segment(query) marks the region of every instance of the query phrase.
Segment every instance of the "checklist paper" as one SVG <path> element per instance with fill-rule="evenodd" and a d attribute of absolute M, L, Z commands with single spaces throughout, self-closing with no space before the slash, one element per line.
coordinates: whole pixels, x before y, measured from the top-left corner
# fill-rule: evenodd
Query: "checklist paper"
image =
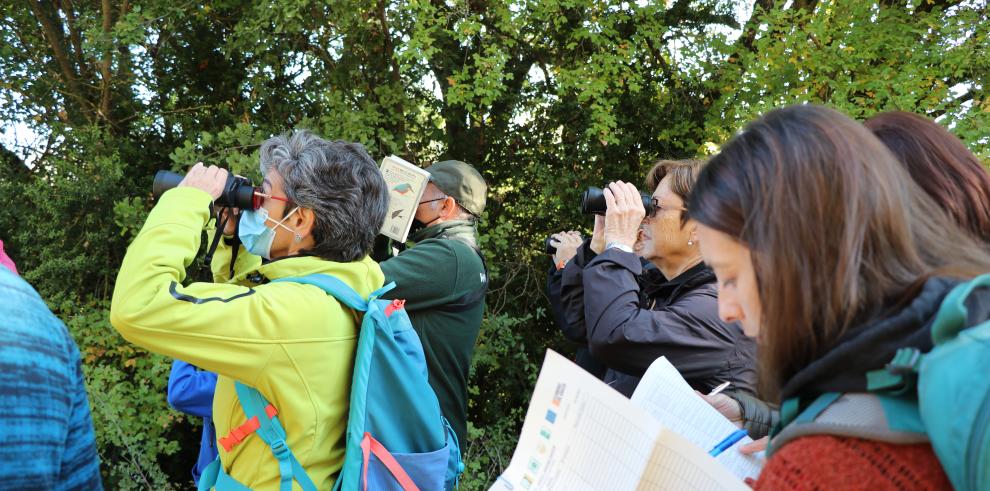
<path fill-rule="evenodd" d="M 565 490 L 569 491 L 663 489 L 724 490 L 747 490 L 742 481 L 696 445 L 664 426 L 646 411 L 557 353 L 549 350 L 531 399 L 520 437 L 510 464 L 490 490 Z"/>
<path fill-rule="evenodd" d="M 653 362 L 641 380 L 631 398 L 632 402 L 652 415 L 661 425 L 674 431 L 692 443 L 707 451 L 713 448 L 727 436 L 737 430 L 736 426 L 723 416 L 713 407 L 697 395 L 672 364 L 666 358 L 662 357 Z M 760 459 L 740 453 L 739 448 L 753 441 L 747 436 L 715 458 L 739 478 L 751 477 L 755 479 L 762 469 L 762 463 Z"/>

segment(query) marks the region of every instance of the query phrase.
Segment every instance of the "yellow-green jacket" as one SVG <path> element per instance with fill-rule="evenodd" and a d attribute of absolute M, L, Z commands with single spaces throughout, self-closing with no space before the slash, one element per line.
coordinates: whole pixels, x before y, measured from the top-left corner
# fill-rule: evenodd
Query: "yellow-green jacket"
<path fill-rule="evenodd" d="M 320 273 L 336 276 L 364 296 L 383 286 L 383 273 L 371 258 L 349 263 L 337 263 L 313 257 L 289 257 L 261 265 L 260 259 L 240 249 L 236 266 L 253 265 L 256 271 L 235 271 L 235 281 L 228 283 L 194 283 L 182 287 L 186 269 L 198 251 L 202 231 L 209 220 L 210 195 L 200 190 L 183 186 L 164 193 L 128 250 L 116 282 L 111 309 L 111 324 L 129 341 L 151 351 L 182 360 L 219 375 L 212 411 L 218 438 L 246 422 L 234 390 L 235 379 L 257 388 L 277 409 L 287 433 L 288 446 L 320 489 L 330 489 L 343 463 L 349 391 L 357 337 L 356 316 L 317 287 L 287 282 L 266 284 L 266 280 Z M 278 489 L 279 468 L 267 445 L 254 434 L 228 452 L 219 448 L 223 467 L 233 478 L 255 490 Z M 230 249 L 221 247 L 214 258 L 216 278 L 223 279 L 229 265 Z"/>

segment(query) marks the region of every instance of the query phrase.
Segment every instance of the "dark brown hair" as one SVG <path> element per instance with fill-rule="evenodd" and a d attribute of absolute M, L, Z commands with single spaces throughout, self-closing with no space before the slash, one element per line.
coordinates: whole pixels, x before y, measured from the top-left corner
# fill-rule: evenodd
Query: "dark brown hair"
<path fill-rule="evenodd" d="M 772 400 L 779 396 L 780 387 L 799 370 L 825 354 L 850 329 L 888 314 L 891 307 L 913 296 L 922 282 L 934 273 L 968 277 L 990 270 L 990 255 L 983 245 L 961 229 L 912 179 L 886 147 L 862 125 L 833 110 L 817 106 L 794 106 L 773 111 L 753 122 L 722 148 L 701 172 L 688 206 L 692 219 L 739 240 L 751 250 L 762 309 L 759 356 L 763 394 Z"/>
<path fill-rule="evenodd" d="M 913 113 L 894 111 L 879 114 L 868 119 L 864 123 L 892 152 L 905 166 L 916 183 L 943 208 L 964 228 L 982 240 L 990 242 L 990 175 L 973 153 L 968 150 L 964 143 L 940 125 L 929 119 Z"/>

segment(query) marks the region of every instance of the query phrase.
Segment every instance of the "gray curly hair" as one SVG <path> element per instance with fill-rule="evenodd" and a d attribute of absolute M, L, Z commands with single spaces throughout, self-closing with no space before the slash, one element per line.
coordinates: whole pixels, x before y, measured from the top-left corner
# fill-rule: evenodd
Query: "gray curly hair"
<path fill-rule="evenodd" d="M 336 140 L 327 141 L 307 130 L 296 130 L 267 140 L 260 147 L 260 169 L 263 175 L 274 169 L 282 177 L 290 208 L 294 205 L 313 210 L 315 217 L 312 233 L 315 243 L 314 247 L 306 252 L 330 261 L 345 262 L 360 260 L 369 253 L 384 222 L 389 202 L 386 184 L 375 162 L 361 144 Z"/>

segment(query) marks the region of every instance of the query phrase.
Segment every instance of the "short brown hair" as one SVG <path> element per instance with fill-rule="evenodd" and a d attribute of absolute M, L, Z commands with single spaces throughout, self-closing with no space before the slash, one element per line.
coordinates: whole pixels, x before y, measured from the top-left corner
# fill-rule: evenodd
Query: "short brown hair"
<path fill-rule="evenodd" d="M 979 239 L 990 242 L 990 176 L 977 157 L 955 136 L 936 122 L 916 114 L 899 111 L 880 113 L 863 122 L 892 152 L 906 167 L 915 182 L 945 210 L 953 219 Z"/>
<path fill-rule="evenodd" d="M 806 105 L 774 110 L 750 124 L 706 164 L 698 179 L 688 207 L 691 219 L 736 239 L 751 250 L 762 309 L 759 355 L 763 396 L 775 400 L 786 380 L 828 352 L 848 330 L 883 317 L 885 311 L 913 298 L 926 279 L 937 274 L 965 278 L 990 271 L 990 254 L 983 245 L 955 223 L 912 179 L 890 151 L 862 125 L 836 111 L 819 106 Z M 890 360 L 876 359 L 881 353 L 861 353 L 878 367 Z"/>
<path fill-rule="evenodd" d="M 658 160 L 647 174 L 645 184 L 649 193 L 654 192 L 664 178 L 669 175 L 672 179 L 671 190 L 686 202 L 690 199 L 690 194 L 705 162 L 704 160 L 694 159 L 684 159 L 680 160 Z"/>

